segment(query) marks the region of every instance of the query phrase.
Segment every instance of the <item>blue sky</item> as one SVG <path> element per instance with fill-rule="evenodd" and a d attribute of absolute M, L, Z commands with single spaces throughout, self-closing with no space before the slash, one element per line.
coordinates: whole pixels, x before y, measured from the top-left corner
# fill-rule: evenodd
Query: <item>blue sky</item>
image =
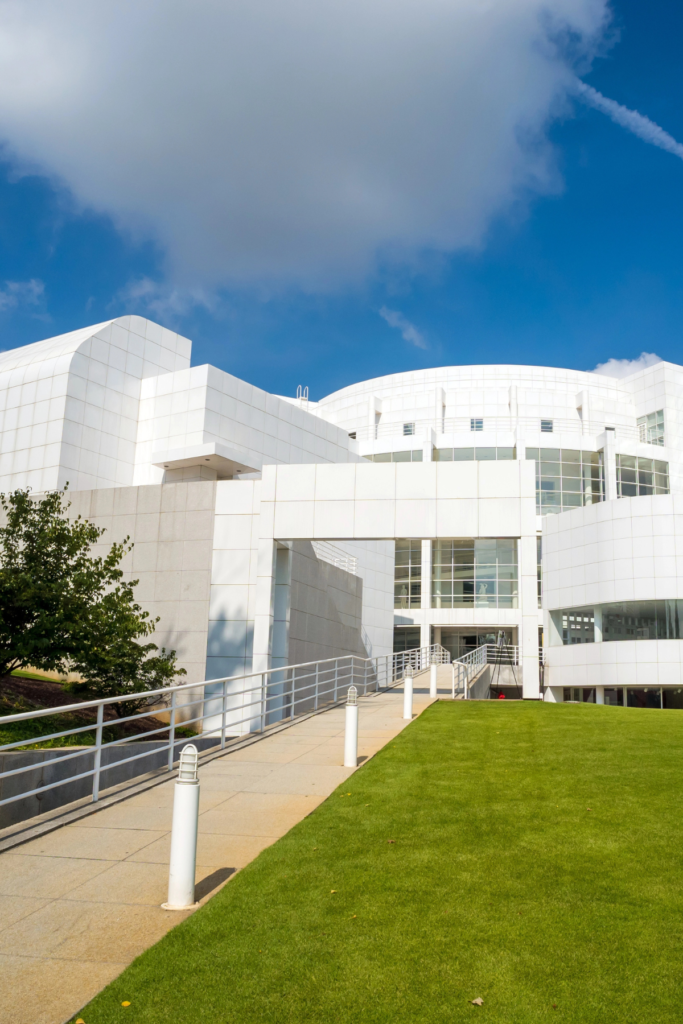
<path fill-rule="evenodd" d="M 683 160 L 640 140 L 598 112 L 574 101 L 549 129 L 558 174 L 550 194 L 529 194 L 490 218 L 480 244 L 457 251 L 421 252 L 420 269 L 379 263 L 378 269 L 323 289 L 271 283 L 183 285 L 175 301 L 163 244 L 150 233 L 118 224 L 106 211 L 75 197 L 68 186 L 33 168 L 19 172 L 10 139 L 0 177 L 0 281 L 15 283 L 0 288 L 1 347 L 7 349 L 133 311 L 164 323 L 194 340 L 194 363 L 210 362 L 271 391 L 293 395 L 298 384 L 308 385 L 313 399 L 359 379 L 416 368 L 472 362 L 531 363 L 589 369 L 611 357 L 632 359 L 644 351 L 683 363 Z M 623 0 L 613 5 L 613 40 L 583 78 L 601 93 L 648 116 L 678 140 L 683 140 L 683 65 L 680 58 L 683 10 L 672 2 Z M 380 315 L 382 308 L 399 314 L 416 329 L 412 342 Z M 156 282 L 147 289 L 131 282 Z"/>

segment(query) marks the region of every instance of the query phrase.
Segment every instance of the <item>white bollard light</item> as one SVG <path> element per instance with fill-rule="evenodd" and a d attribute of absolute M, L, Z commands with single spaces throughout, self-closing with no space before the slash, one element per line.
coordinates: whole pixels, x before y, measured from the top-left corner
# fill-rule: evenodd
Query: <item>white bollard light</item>
<path fill-rule="evenodd" d="M 348 690 L 345 711 L 345 730 L 344 763 L 344 767 L 357 767 L 358 759 L 358 714 L 357 691 L 356 686 L 351 686 Z"/>
<path fill-rule="evenodd" d="M 174 789 L 174 795 L 168 897 L 168 901 L 161 906 L 168 910 L 185 910 L 195 907 L 195 878 L 199 804 L 198 753 L 196 746 L 189 744 L 181 750 L 178 775 Z"/>
<path fill-rule="evenodd" d="M 412 666 L 408 665 L 405 669 L 404 674 L 404 691 L 403 714 L 404 719 L 412 720 L 413 714 L 413 671 Z"/>
<path fill-rule="evenodd" d="M 437 680 L 438 664 L 435 659 L 432 659 L 430 665 L 430 698 L 437 698 Z"/>

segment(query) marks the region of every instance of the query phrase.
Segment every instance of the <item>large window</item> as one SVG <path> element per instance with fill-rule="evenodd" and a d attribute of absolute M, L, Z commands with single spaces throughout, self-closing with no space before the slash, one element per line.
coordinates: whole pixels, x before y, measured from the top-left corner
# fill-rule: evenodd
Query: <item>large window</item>
<path fill-rule="evenodd" d="M 537 595 L 538 607 L 542 608 L 542 538 L 537 536 Z"/>
<path fill-rule="evenodd" d="M 363 456 L 370 461 L 378 462 L 382 463 L 387 462 L 422 462 L 423 456 L 422 448 L 417 450 L 382 453 Z"/>
<path fill-rule="evenodd" d="M 604 500 L 604 473 L 602 461 L 602 453 L 567 449 L 540 448 L 526 448 L 526 458 L 535 460 L 536 467 L 536 494 L 537 514 L 557 513 Z"/>
<path fill-rule="evenodd" d="M 594 642 L 594 614 L 593 609 L 571 609 L 562 613 L 562 637 L 564 645 L 570 645 Z"/>
<path fill-rule="evenodd" d="M 664 639 L 683 639 L 683 599 L 640 601 L 613 603 L 600 607 L 584 609 L 567 609 L 561 612 L 562 620 L 562 640 L 565 645 L 594 642 L 597 634 L 599 640 L 601 634 L 603 642 L 633 640 Z M 596 617 L 599 624 L 597 631 L 595 625 Z"/>
<path fill-rule="evenodd" d="M 421 632 L 419 626 L 403 627 L 394 627 L 394 640 L 393 647 L 394 653 L 400 653 L 420 647 Z"/>
<path fill-rule="evenodd" d="M 396 540 L 395 545 L 395 609 L 419 608 L 421 604 L 421 540 Z"/>
<path fill-rule="evenodd" d="M 433 461 L 481 461 L 504 460 L 513 460 L 517 457 L 515 447 L 471 447 L 469 448 L 433 448 Z"/>
<path fill-rule="evenodd" d="M 658 411 L 638 418 L 637 423 L 640 441 L 661 446 L 665 444 L 664 437 L 664 413 L 662 409 Z"/>
<path fill-rule="evenodd" d="M 669 467 L 667 462 L 628 455 L 616 454 L 617 476 L 617 491 L 618 497 L 627 497 L 640 495 L 669 494 Z"/>
<path fill-rule="evenodd" d="M 683 639 L 683 600 L 659 600 L 655 601 L 629 602 L 605 605 L 602 610 L 602 631 L 603 641 L 639 640 L 648 639 Z"/>
<path fill-rule="evenodd" d="M 518 603 L 517 539 L 454 539 L 432 541 L 432 607 L 449 609 L 462 607 L 493 608 L 516 608 Z"/>

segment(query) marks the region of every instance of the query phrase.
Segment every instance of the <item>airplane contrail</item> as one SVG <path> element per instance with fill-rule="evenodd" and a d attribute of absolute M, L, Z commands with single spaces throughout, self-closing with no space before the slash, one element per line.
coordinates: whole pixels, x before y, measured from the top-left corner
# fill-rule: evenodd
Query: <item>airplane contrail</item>
<path fill-rule="evenodd" d="M 579 95 L 587 104 L 604 113 L 615 122 L 645 141 L 669 152 L 683 160 L 683 144 L 678 142 L 662 128 L 645 116 L 618 103 L 604 96 L 592 87 L 577 80 L 577 91 Z"/>

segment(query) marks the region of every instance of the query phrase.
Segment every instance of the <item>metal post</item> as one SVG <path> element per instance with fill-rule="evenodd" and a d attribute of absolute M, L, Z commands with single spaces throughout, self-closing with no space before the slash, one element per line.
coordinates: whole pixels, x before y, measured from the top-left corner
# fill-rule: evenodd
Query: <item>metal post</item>
<path fill-rule="evenodd" d="M 451 663 L 452 688 L 452 699 L 455 700 L 455 664 Z"/>
<path fill-rule="evenodd" d="M 170 723 L 169 726 L 169 742 L 168 765 L 168 772 L 173 770 L 174 757 L 175 735 L 176 700 L 178 693 L 174 690 L 171 697 Z"/>
<path fill-rule="evenodd" d="M 225 748 L 226 719 L 227 715 L 227 681 L 224 679 L 222 686 L 222 704 L 221 727 L 221 749 Z"/>
<path fill-rule="evenodd" d="M 181 750 L 178 775 L 174 789 L 174 798 L 168 895 L 168 901 L 161 906 L 167 910 L 185 910 L 195 906 L 195 881 L 199 802 L 198 752 L 194 744 L 188 744 Z"/>
<path fill-rule="evenodd" d="M 358 759 L 358 714 L 357 691 L 356 686 L 351 686 L 348 690 L 345 711 L 345 732 L 344 755 L 344 767 L 357 767 Z"/>
<path fill-rule="evenodd" d="M 413 671 L 412 666 L 408 665 L 404 672 L 404 687 L 403 718 L 405 719 L 412 720 L 413 714 Z"/>
<path fill-rule="evenodd" d="M 314 706 L 314 710 L 318 710 L 319 690 L 319 663 L 316 662 L 315 669 L 315 683 Z"/>
<path fill-rule="evenodd" d="M 261 702 L 260 731 L 264 734 L 266 727 L 266 702 L 267 698 L 266 693 L 266 689 L 265 673 L 261 673 Z"/>
<path fill-rule="evenodd" d="M 437 698 L 437 682 L 438 664 L 435 656 L 431 657 L 430 672 L 430 698 Z"/>
<path fill-rule="evenodd" d="M 335 704 L 337 700 L 338 686 L 338 663 L 339 665 L 338 659 L 335 659 L 335 665 L 334 688 L 334 692 L 333 697 Z"/>
<path fill-rule="evenodd" d="M 94 758 L 94 769 L 93 780 L 92 801 L 97 802 L 99 797 L 101 762 L 104 704 L 99 704 L 97 712 L 96 739 Z"/>

